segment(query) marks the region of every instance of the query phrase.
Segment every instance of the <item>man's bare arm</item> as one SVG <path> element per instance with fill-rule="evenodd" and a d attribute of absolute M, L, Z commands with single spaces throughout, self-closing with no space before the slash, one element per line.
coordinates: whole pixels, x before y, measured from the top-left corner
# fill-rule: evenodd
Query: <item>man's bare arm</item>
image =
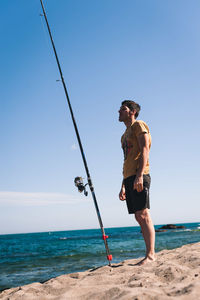
<path fill-rule="evenodd" d="M 124 181 L 122 181 L 122 186 L 119 194 L 119 198 L 122 202 L 123 201 L 126 199 L 125 191 L 125 188 Z"/>

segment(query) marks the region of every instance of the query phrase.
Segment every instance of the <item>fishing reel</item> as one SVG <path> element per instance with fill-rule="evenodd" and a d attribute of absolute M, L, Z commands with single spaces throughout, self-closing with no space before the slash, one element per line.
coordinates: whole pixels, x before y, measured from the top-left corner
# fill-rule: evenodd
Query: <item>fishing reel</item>
<path fill-rule="evenodd" d="M 74 180 L 75 185 L 78 189 L 78 190 L 80 193 L 84 191 L 84 195 L 87 196 L 88 194 L 87 190 L 86 192 L 86 187 L 88 184 L 88 183 L 84 185 L 83 180 L 83 178 L 81 177 L 76 177 Z"/>

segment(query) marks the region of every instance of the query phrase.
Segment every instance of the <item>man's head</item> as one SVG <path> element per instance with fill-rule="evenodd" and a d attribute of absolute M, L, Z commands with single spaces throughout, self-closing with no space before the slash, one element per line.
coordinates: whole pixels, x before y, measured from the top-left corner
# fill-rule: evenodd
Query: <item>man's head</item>
<path fill-rule="evenodd" d="M 138 117 L 140 109 L 140 105 L 135 102 L 131 100 L 124 100 L 121 104 L 121 106 L 119 112 L 119 121 L 121 122 L 125 122 L 129 120 L 127 119 L 136 119 Z"/>
<path fill-rule="evenodd" d="M 122 107 L 123 105 L 128 107 L 132 112 L 135 112 L 135 120 L 138 116 L 141 108 L 140 105 L 135 102 L 131 100 L 125 100 L 121 103 Z"/>

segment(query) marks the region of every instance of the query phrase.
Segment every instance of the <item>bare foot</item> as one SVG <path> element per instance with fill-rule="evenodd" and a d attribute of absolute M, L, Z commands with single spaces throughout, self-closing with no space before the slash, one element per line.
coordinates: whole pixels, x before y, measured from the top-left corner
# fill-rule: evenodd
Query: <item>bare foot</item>
<path fill-rule="evenodd" d="M 140 261 L 136 264 L 134 265 L 138 266 L 142 266 L 148 263 L 150 263 L 154 261 L 155 261 L 155 257 L 153 256 L 148 256 L 146 257 Z"/>

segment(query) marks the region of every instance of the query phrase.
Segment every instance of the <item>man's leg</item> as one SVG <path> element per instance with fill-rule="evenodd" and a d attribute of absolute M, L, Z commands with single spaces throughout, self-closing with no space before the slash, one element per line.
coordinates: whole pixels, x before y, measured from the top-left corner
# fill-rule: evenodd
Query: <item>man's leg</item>
<path fill-rule="evenodd" d="M 155 245 L 155 232 L 154 228 L 149 211 L 149 209 L 145 209 L 138 211 L 136 211 L 135 216 L 135 217 L 137 221 L 141 227 L 142 232 L 146 246 L 146 254 L 145 258 L 138 264 L 143 264 L 150 261 L 154 261 L 155 259 L 155 249 L 154 251 Z"/>

